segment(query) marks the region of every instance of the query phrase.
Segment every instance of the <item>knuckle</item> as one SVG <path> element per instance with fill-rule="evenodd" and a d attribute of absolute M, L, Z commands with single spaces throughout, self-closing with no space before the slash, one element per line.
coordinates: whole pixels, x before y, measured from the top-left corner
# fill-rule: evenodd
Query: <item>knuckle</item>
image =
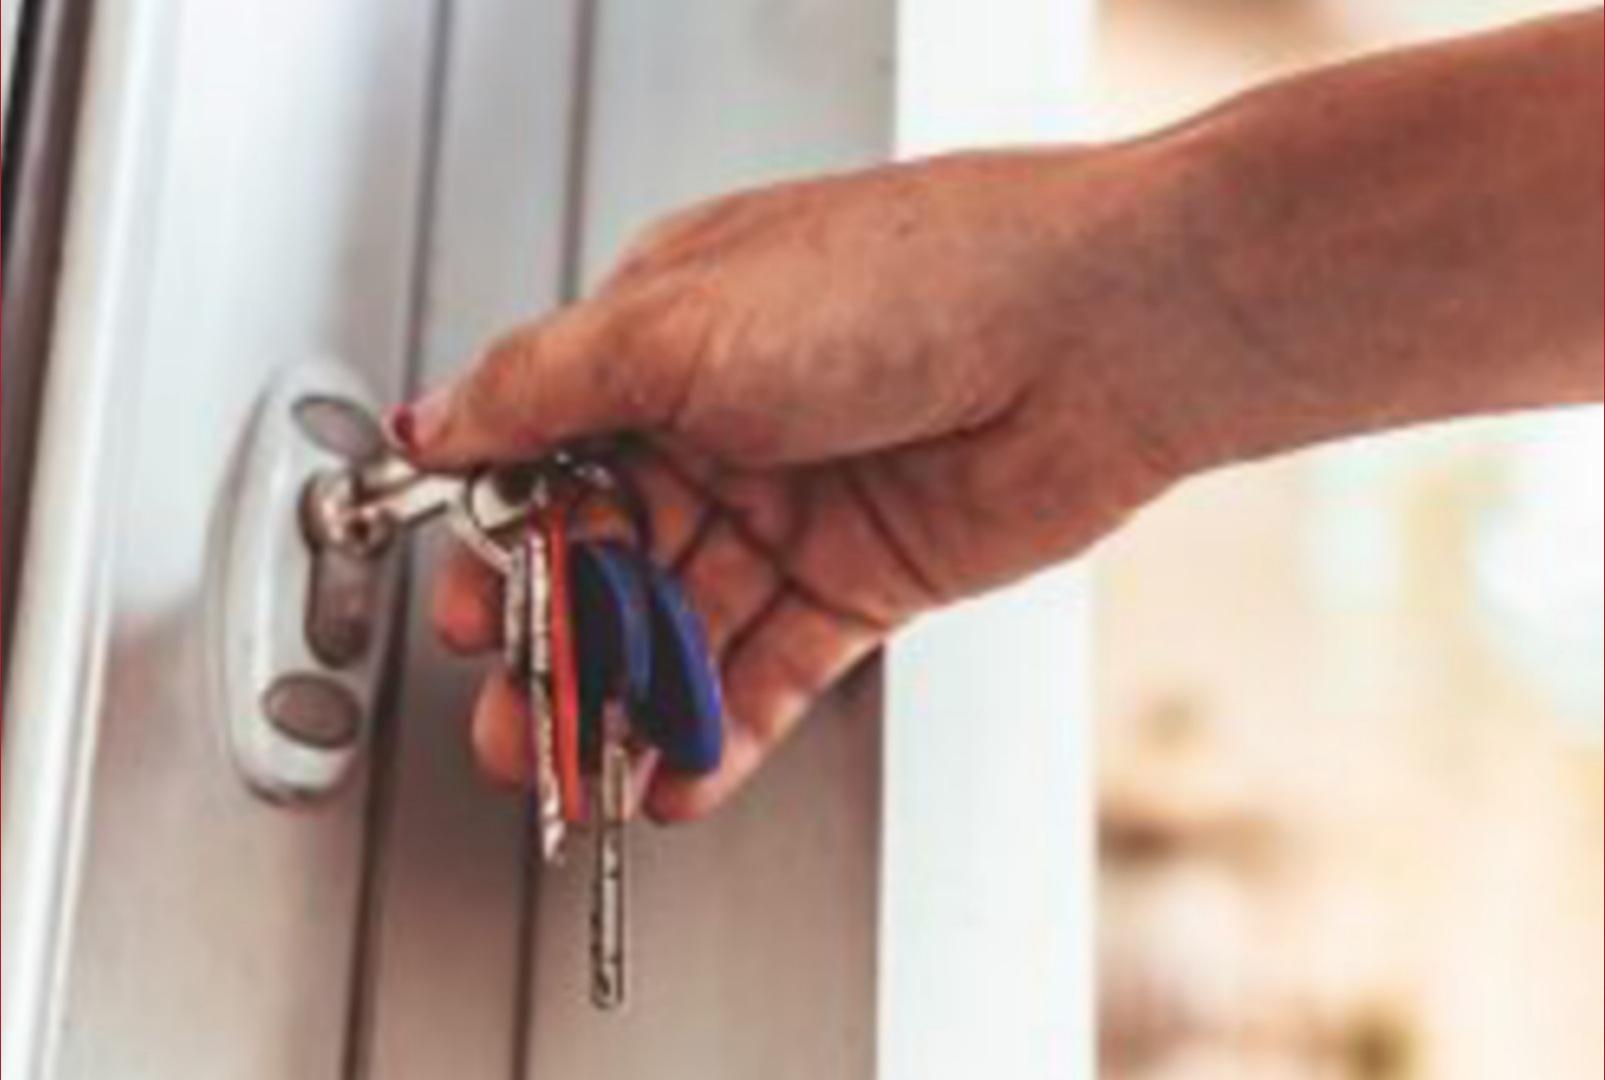
<path fill-rule="evenodd" d="M 494 618 L 487 599 L 450 581 L 443 581 L 435 591 L 432 607 L 432 622 L 439 637 L 448 648 L 457 653 L 473 653 L 492 646 L 495 638 Z"/>
<path fill-rule="evenodd" d="M 492 710 L 486 709 L 477 715 L 471 729 L 470 736 L 474 759 L 480 772 L 497 785 L 505 787 L 517 787 L 524 782 L 523 755 L 516 725 Z"/>
<path fill-rule="evenodd" d="M 504 339 L 492 347 L 480 363 L 472 378 L 465 384 L 463 407 L 476 421 L 498 428 L 506 427 L 516 416 L 530 381 L 529 372 L 536 362 L 538 346 L 532 334 L 520 333 Z"/>

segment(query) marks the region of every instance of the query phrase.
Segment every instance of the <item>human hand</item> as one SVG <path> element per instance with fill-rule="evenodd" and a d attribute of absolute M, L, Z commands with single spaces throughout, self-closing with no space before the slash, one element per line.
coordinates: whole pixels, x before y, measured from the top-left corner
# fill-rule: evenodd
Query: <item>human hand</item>
<path fill-rule="evenodd" d="M 724 762 L 712 777 L 655 776 L 645 806 L 660 821 L 699 817 L 732 793 L 797 722 L 813 700 L 896 629 L 922 612 L 1013 579 L 1079 551 L 1180 475 L 1183 464 L 1150 401 L 1157 316 L 1145 301 L 1157 268 L 1132 223 L 1147 209 L 1125 169 L 1104 151 L 968 155 L 776 187 L 717 200 L 650 229 L 592 298 L 500 340 L 461 379 L 391 417 L 398 439 L 421 465 L 444 468 L 531 458 L 570 438 L 631 432 L 625 464 L 654 517 L 655 558 L 676 568 L 704 619 L 723 681 L 730 725 Z M 449 564 L 438 584 L 434 621 L 447 643 L 468 652 L 492 648 L 499 633 L 498 581 L 474 558 L 462 553 Z M 510 783 L 523 779 L 522 709 L 503 678 L 491 678 L 474 711 L 474 744 L 483 768 Z"/>

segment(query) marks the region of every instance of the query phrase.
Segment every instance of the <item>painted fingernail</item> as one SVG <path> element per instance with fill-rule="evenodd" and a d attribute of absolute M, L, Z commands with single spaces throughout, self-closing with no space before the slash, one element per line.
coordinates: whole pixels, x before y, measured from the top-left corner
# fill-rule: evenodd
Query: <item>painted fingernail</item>
<path fill-rule="evenodd" d="M 410 453 L 432 448 L 441 438 L 446 428 L 449 412 L 449 390 L 439 389 L 414 402 L 397 406 L 387 415 L 387 427 L 391 438 L 400 449 Z"/>
<path fill-rule="evenodd" d="M 402 450 L 410 451 L 416 448 L 416 414 L 410 405 L 403 404 L 396 406 L 389 410 L 385 418 L 385 427 L 388 436 L 393 445 Z"/>

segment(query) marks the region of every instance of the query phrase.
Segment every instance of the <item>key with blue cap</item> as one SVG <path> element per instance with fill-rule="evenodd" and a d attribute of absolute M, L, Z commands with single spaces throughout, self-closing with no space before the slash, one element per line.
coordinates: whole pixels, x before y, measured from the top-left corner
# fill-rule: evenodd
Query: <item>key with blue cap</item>
<path fill-rule="evenodd" d="M 583 758 L 596 780 L 597 853 L 592 895 L 592 999 L 600 1008 L 613 1009 L 624 1003 L 626 989 L 625 860 L 624 821 L 627 810 L 629 758 L 626 742 L 630 733 L 657 750 L 666 768 L 698 776 L 717 769 L 723 753 L 723 709 L 718 680 L 701 622 L 673 575 L 649 562 L 635 547 L 614 541 L 578 541 L 570 550 L 570 591 L 578 658 L 578 678 Z"/>
<path fill-rule="evenodd" d="M 630 761 L 628 741 L 633 718 L 641 715 L 650 687 L 653 648 L 644 561 L 633 549 L 619 543 L 577 541 L 570 547 L 570 593 L 577 650 L 582 758 L 593 778 L 593 814 L 597 840 L 591 899 L 591 998 L 597 1008 L 620 1009 L 627 997 L 626 817 L 628 813 Z"/>
<path fill-rule="evenodd" d="M 724 743 L 724 710 L 720 683 L 702 623 L 677 580 L 667 570 L 652 564 L 645 565 L 652 644 L 650 682 L 643 725 L 646 738 L 660 751 L 664 764 L 678 773 L 704 776 L 716 770 L 722 759 Z"/>
<path fill-rule="evenodd" d="M 663 764 L 676 772 L 703 776 L 716 770 L 722 759 L 724 741 L 722 693 L 702 623 L 673 574 L 651 563 L 625 543 L 606 541 L 575 544 L 573 590 L 580 655 L 581 708 L 587 760 L 594 761 L 604 702 L 617 697 L 626 704 L 632 732 L 659 752 Z"/>

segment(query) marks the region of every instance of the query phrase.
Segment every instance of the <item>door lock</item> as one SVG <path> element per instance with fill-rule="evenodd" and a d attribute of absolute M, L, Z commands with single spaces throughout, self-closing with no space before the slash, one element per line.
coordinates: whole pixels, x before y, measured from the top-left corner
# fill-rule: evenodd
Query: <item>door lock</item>
<path fill-rule="evenodd" d="M 253 417 L 219 511 L 215 533 L 209 631 L 217 698 L 232 756 L 249 786 L 272 800 L 312 802 L 333 792 L 356 765 L 373 726 L 380 671 L 397 616 L 400 538 L 414 526 L 443 515 L 462 541 L 493 559 L 503 550 L 493 536 L 528 520 L 552 469 L 585 469 L 562 459 L 458 474 L 423 473 L 388 448 L 371 395 L 351 370 L 335 362 L 321 362 L 291 368 L 269 387 Z"/>
<path fill-rule="evenodd" d="M 349 368 L 336 362 L 317 362 L 289 368 L 269 387 L 255 411 L 218 510 L 208 591 L 209 670 L 214 673 L 214 695 L 232 758 L 250 788 L 274 801 L 301 803 L 327 798 L 354 771 L 371 734 L 385 646 L 395 625 L 400 567 L 395 537 L 368 530 L 368 522 L 340 517 L 339 509 L 354 499 L 363 476 L 390 459 L 369 390 Z"/>

